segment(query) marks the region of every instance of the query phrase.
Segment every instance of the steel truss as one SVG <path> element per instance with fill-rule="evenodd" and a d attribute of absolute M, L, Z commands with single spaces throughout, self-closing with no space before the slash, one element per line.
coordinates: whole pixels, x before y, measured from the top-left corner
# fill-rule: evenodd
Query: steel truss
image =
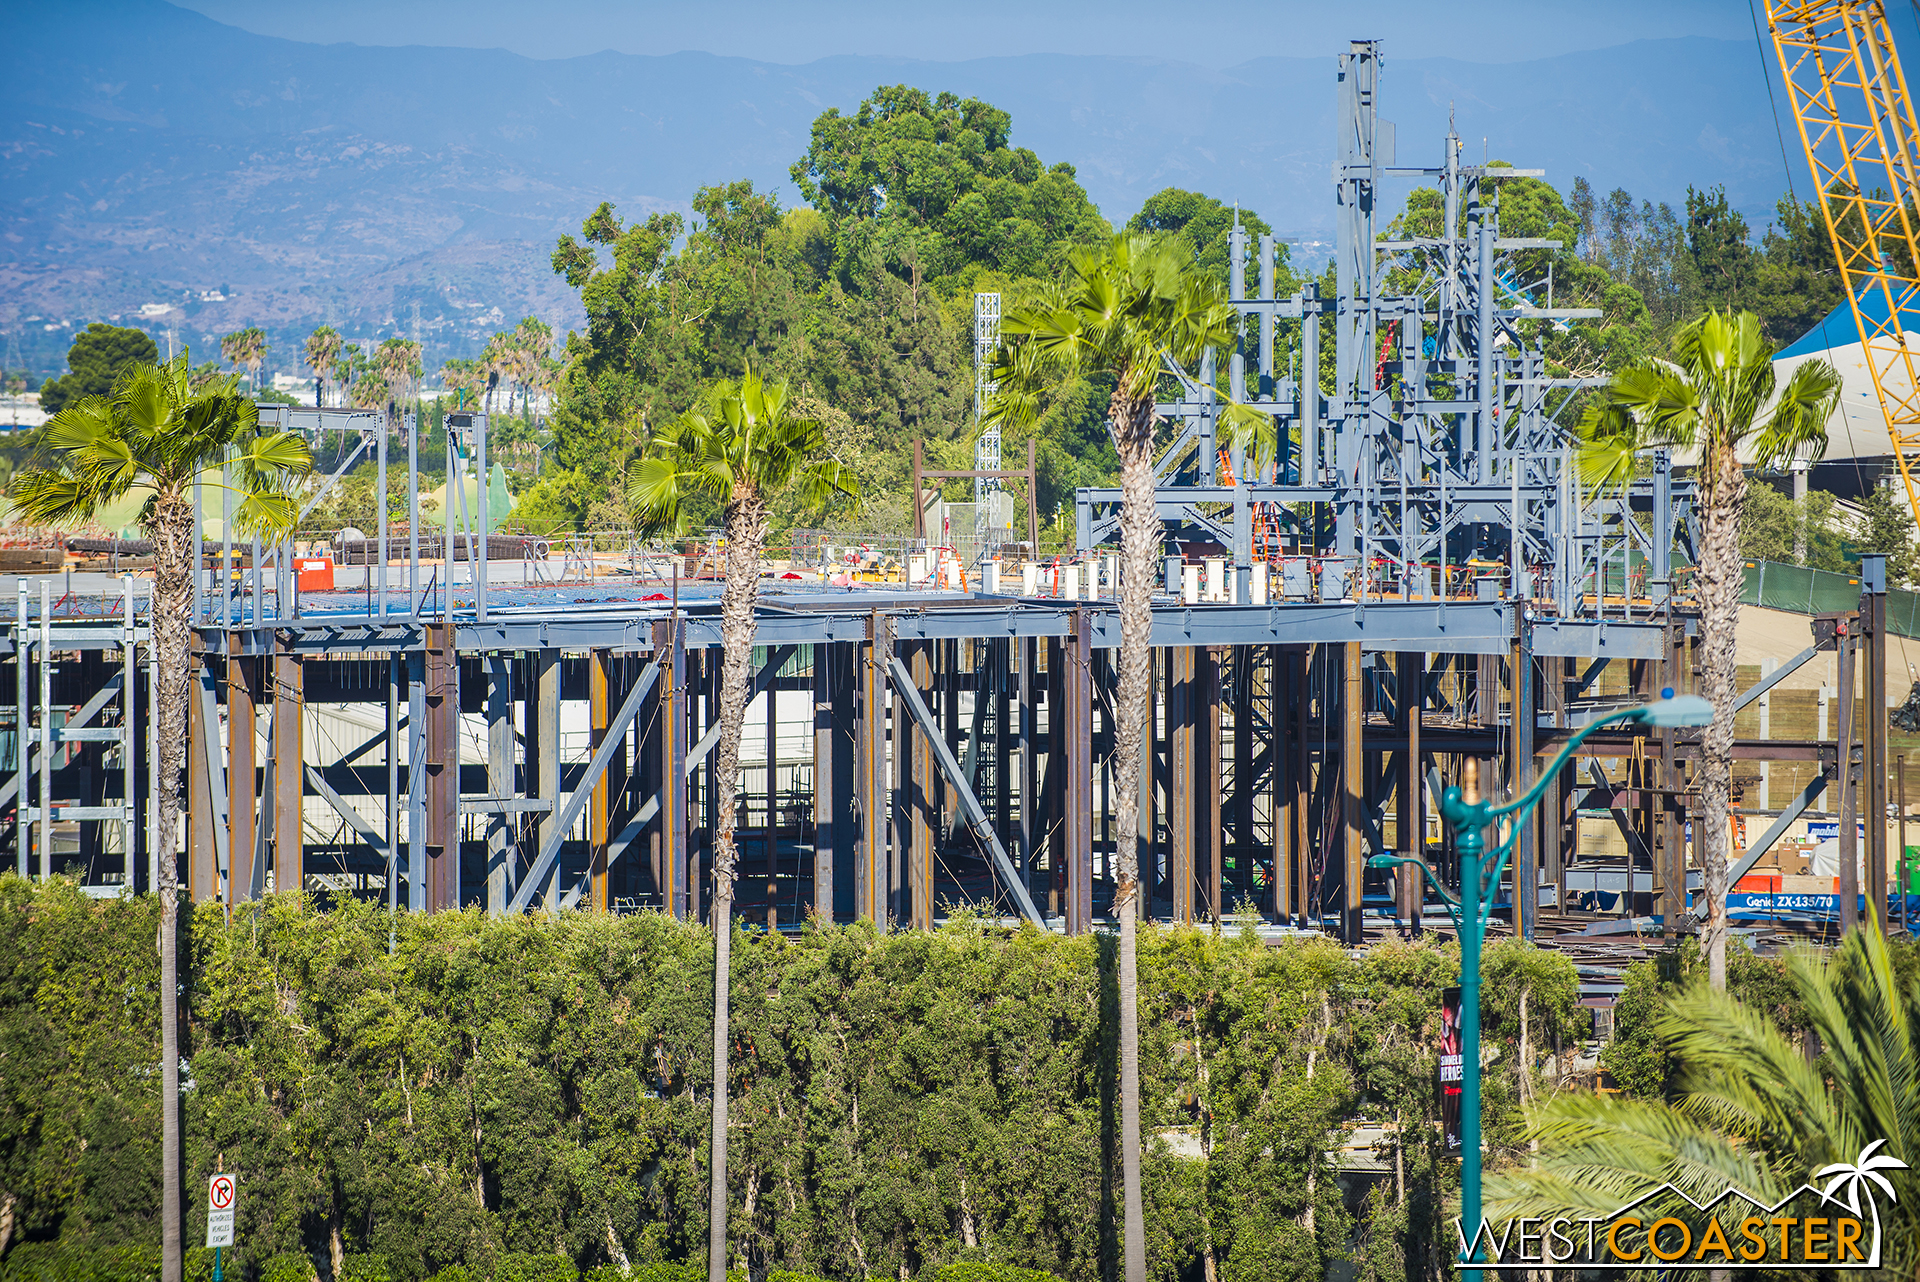
<path fill-rule="evenodd" d="M 1494 594 L 1573 617 L 1597 615 L 1606 607 L 1609 566 L 1623 556 L 1645 566 L 1643 599 L 1657 604 L 1671 588 L 1674 546 L 1689 547 L 1691 483 L 1675 479 L 1667 454 L 1652 455 L 1645 477 L 1619 496 L 1585 496 L 1573 473 L 1571 421 L 1581 391 L 1605 379 L 1552 377 L 1530 321 L 1564 325 L 1600 318 L 1598 309 L 1538 306 L 1533 291 L 1514 283 L 1515 254 L 1560 248 L 1560 242 L 1500 235 L 1496 184 L 1545 171 L 1462 163 L 1460 138 L 1450 131 L 1437 167 L 1395 167 L 1395 127 L 1378 118 L 1379 44 L 1356 41 L 1339 62 L 1336 297 L 1323 299 L 1314 283 L 1286 298 L 1276 295 L 1274 237 L 1250 238 L 1236 220 L 1229 239 L 1229 297 L 1245 322 L 1221 390 L 1211 353 L 1191 372 L 1169 364 L 1160 414 L 1181 427 L 1157 465 L 1157 500 L 1175 546 L 1216 545 L 1233 561 L 1234 601 L 1264 600 L 1269 588 L 1252 581 L 1280 552 L 1304 559 L 1313 567 L 1271 587 L 1288 599 L 1435 601 L 1486 591 L 1466 581 L 1491 578 Z M 1439 189 L 1444 220 L 1438 235 L 1387 239 L 1378 234 L 1377 200 L 1388 177 L 1428 179 Z M 1239 445 L 1222 451 L 1218 425 L 1223 396 L 1271 416 L 1277 448 L 1254 468 Z M 1087 487 L 1076 493 L 1077 544 L 1083 554 L 1117 536 L 1120 490 Z M 1321 373 L 1322 322 L 1334 327 L 1331 387 Z M 1246 288 L 1251 248 L 1258 288 Z"/>

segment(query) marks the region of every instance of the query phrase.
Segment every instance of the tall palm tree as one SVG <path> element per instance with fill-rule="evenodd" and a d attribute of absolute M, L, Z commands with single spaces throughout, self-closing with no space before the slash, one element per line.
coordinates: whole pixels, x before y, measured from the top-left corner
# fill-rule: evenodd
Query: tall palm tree
<path fill-rule="evenodd" d="M 384 388 L 388 402 L 405 402 L 412 398 L 415 382 L 422 369 L 420 359 L 423 345 L 410 339 L 392 338 L 384 341 L 376 351 L 374 357 L 375 369 Z"/>
<path fill-rule="evenodd" d="M 1826 448 L 1826 424 L 1839 396 L 1840 376 L 1826 361 L 1810 360 L 1797 367 L 1777 396 L 1772 351 L 1755 314 L 1709 311 L 1681 328 L 1672 339 L 1672 359 L 1647 358 L 1619 372 L 1580 423 L 1579 468 L 1589 487 L 1618 490 L 1633 478 L 1642 451 L 1667 447 L 1694 458 L 1695 510 L 1701 537 L 1695 583 L 1701 612 L 1701 692 L 1714 708 L 1714 721 L 1704 731 L 1698 783 L 1705 826 L 1703 881 L 1709 912 L 1702 941 L 1713 988 L 1726 987 L 1727 897 L 1731 842 L 1728 820 L 1736 677 L 1736 633 L 1743 576 L 1738 527 L 1748 487 L 1744 464 L 1775 472 L 1796 458 L 1818 458 Z"/>
<path fill-rule="evenodd" d="M 1151 696 L 1151 595 L 1164 539 L 1154 499 L 1153 457 L 1156 391 L 1167 358 L 1189 367 L 1207 350 L 1230 343 L 1238 321 L 1218 282 L 1197 268 L 1181 243 L 1167 236 L 1126 233 L 1074 255 L 1064 279 L 1004 314 L 994 373 L 1000 387 L 989 413 L 994 420 L 1025 426 L 1035 420 L 1044 391 L 1094 374 L 1113 377 L 1107 421 L 1121 464 L 1121 640 L 1112 768 L 1117 816 L 1118 884 L 1113 908 L 1120 920 L 1119 972 L 1125 1275 L 1128 1282 L 1144 1282 L 1146 1275 L 1140 1141 L 1136 937 L 1138 909 L 1138 793 L 1142 742 Z M 1271 431 L 1271 420 L 1235 411 L 1225 416 L 1230 430 Z"/>
<path fill-rule="evenodd" d="M 713 754 L 718 810 L 714 836 L 712 925 L 716 944 L 709 1252 L 709 1282 L 726 1282 L 727 1234 L 726 1166 L 731 905 L 737 858 L 735 831 L 739 751 L 748 698 L 760 561 L 768 529 L 770 499 L 793 486 L 808 505 L 821 504 L 835 494 L 858 495 L 852 473 L 825 453 L 825 433 L 820 421 L 791 414 L 786 383 L 764 383 L 750 368 L 740 382 L 720 381 L 709 387 L 701 402 L 655 435 L 646 453 L 632 461 L 627 476 L 627 503 L 649 531 L 677 530 L 686 523 L 688 501 L 701 496 L 721 501 L 727 551 L 721 611 L 723 658 L 719 697 L 720 737 Z"/>
<path fill-rule="evenodd" d="M 252 399 L 236 394 L 232 376 L 216 387 L 194 389 L 186 350 L 162 365 L 135 364 L 121 375 L 110 397 L 87 396 L 63 408 L 44 428 L 43 445 L 52 462 L 19 473 L 10 489 L 13 502 L 27 520 L 52 526 L 83 522 L 136 489 L 149 492 L 138 521 L 154 548 L 155 576 L 150 608 L 151 632 L 160 685 L 152 702 L 157 723 L 157 826 L 152 838 L 159 864 L 163 1121 L 163 1280 L 179 1282 L 182 1264 L 179 1213 L 181 1205 L 177 934 L 178 907 L 175 847 L 187 704 L 188 636 L 195 570 L 192 486 L 211 472 L 240 491 L 235 526 L 275 538 L 292 531 L 299 507 L 292 483 L 312 469 L 308 446 L 293 432 L 260 432 Z"/>
<path fill-rule="evenodd" d="M 220 340 L 223 358 L 231 364 L 246 367 L 249 375 L 249 390 L 258 393 L 258 373 L 268 346 L 264 332 L 257 327 L 249 327 L 225 336 Z"/>
<path fill-rule="evenodd" d="M 478 361 L 470 359 L 450 358 L 444 362 L 440 373 L 442 384 L 446 392 L 454 396 L 458 404 L 464 405 L 471 401 L 477 401 L 484 387 L 485 376 Z"/>
<path fill-rule="evenodd" d="M 1534 1112 L 1529 1125 L 1540 1146 L 1534 1166 L 1500 1173 L 1488 1179 L 1487 1215 L 1496 1222 L 1518 1215 L 1603 1215 L 1670 1182 L 1702 1205 L 1732 1186 L 1770 1202 L 1811 1180 L 1834 1179 L 1833 1191 L 1893 1167 L 1888 1160 L 1920 1166 L 1920 987 L 1900 977 L 1887 943 L 1869 918 L 1830 955 L 1804 948 L 1787 959 L 1787 977 L 1823 1052 L 1813 1061 L 1800 1038 L 1783 1032 L 1767 1015 L 1712 987 L 1695 987 L 1672 1001 L 1660 1028 L 1679 1065 L 1681 1095 L 1671 1103 L 1574 1093 L 1554 1097 Z M 1883 1230 L 1891 1276 L 1911 1277 L 1920 1261 L 1920 1198 L 1892 1202 Z M 1676 1216 L 1699 1228 L 1698 1210 L 1675 1197 L 1641 1214 Z"/>
<path fill-rule="evenodd" d="M 342 353 L 343 341 L 339 333 L 330 326 L 324 325 L 311 332 L 304 345 L 306 363 L 318 379 L 330 388 L 333 373 Z"/>
<path fill-rule="evenodd" d="M 514 334 L 510 332 L 498 332 L 488 339 L 479 359 L 480 368 L 485 380 L 485 409 L 490 415 L 493 392 L 498 383 L 512 378 L 518 364 L 518 351 Z"/>
<path fill-rule="evenodd" d="M 553 344 L 553 328 L 535 316 L 527 316 L 521 321 L 514 332 L 515 348 L 515 376 L 521 387 L 523 416 L 530 416 L 530 398 L 533 391 L 544 386 L 549 378 L 549 368 L 553 363 L 550 356 Z"/>

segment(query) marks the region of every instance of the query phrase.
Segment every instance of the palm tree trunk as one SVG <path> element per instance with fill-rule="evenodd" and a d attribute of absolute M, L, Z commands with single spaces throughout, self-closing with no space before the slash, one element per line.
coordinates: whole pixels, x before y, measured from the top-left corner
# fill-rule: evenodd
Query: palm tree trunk
<path fill-rule="evenodd" d="M 721 606 L 723 658 L 719 697 L 720 733 L 712 775 L 718 802 L 714 841 L 715 1021 L 709 1229 L 709 1282 L 726 1282 L 728 1201 L 727 1193 L 728 1032 L 731 905 L 737 858 L 735 836 L 738 765 L 749 687 L 749 670 L 755 632 L 754 609 L 759 573 L 759 559 L 767 528 L 766 508 L 760 496 L 745 485 L 736 487 L 725 516 L 727 539 L 726 577 Z"/>
<path fill-rule="evenodd" d="M 727 1147 L 728 1129 L 729 989 L 731 918 L 731 887 L 722 890 L 717 878 L 712 920 L 715 937 L 715 1012 L 713 1034 L 714 1081 L 710 1139 L 709 1282 L 726 1282 L 728 1245 Z"/>
<path fill-rule="evenodd" d="M 1120 930 L 1117 982 L 1120 1014 L 1121 1136 L 1123 1170 L 1123 1257 L 1126 1282 L 1146 1282 L 1142 1178 L 1136 937 L 1139 912 L 1139 793 L 1143 738 L 1151 711 L 1151 595 L 1162 539 L 1155 503 L 1152 464 L 1153 407 L 1151 401 L 1133 401 L 1116 392 L 1109 405 L 1114 437 L 1121 461 L 1123 496 L 1121 520 L 1122 576 L 1120 602 L 1121 640 L 1112 768 L 1117 812 L 1117 892 L 1114 906 Z"/>
<path fill-rule="evenodd" d="M 1736 691 L 1737 630 L 1743 572 L 1738 542 L 1738 523 L 1747 485 L 1737 457 L 1731 448 L 1719 448 L 1703 461 L 1703 472 L 1709 473 L 1698 497 L 1702 539 L 1697 588 L 1701 610 L 1701 693 L 1713 707 L 1713 722 L 1703 730 L 1698 783 L 1704 832 L 1704 892 L 1709 908 L 1702 943 L 1708 962 L 1711 988 L 1726 989 L 1727 904 L 1731 841 L 1729 825 L 1730 777 Z"/>
<path fill-rule="evenodd" d="M 191 505 L 177 494 L 157 500 L 147 526 L 155 551 L 156 576 L 150 610 L 152 644 L 161 688 L 154 695 L 159 774 L 153 782 L 157 800 L 157 831 L 151 835 L 158 858 L 160 921 L 156 944 L 161 965 L 160 992 L 162 1112 L 162 1282 L 180 1282 L 183 1268 L 181 1219 L 182 1193 L 179 1070 L 178 880 L 175 845 L 179 814 L 179 784 L 184 754 L 188 675 L 188 630 L 192 596 L 193 518 Z"/>

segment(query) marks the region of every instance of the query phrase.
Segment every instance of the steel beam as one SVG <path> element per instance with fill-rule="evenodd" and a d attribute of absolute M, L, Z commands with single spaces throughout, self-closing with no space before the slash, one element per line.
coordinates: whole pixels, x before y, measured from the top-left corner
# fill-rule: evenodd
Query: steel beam
<path fill-rule="evenodd" d="M 888 854 L 891 811 L 888 771 L 887 730 L 888 675 L 892 665 L 891 619 L 876 609 L 868 619 L 866 641 L 860 652 L 860 716 L 857 765 L 860 832 L 856 848 L 855 917 L 870 921 L 883 930 L 887 928 L 890 892 Z"/>
<path fill-rule="evenodd" d="M 276 763 L 273 797 L 273 858 L 274 882 L 276 891 L 304 889 L 303 845 L 304 831 L 304 710 L 302 661 L 293 654 L 282 652 L 273 655 L 273 705 L 271 720 L 273 759 Z"/>
<path fill-rule="evenodd" d="M 1365 712 L 1360 643 L 1351 641 L 1342 648 L 1341 737 L 1340 764 L 1343 828 L 1341 839 L 1343 899 L 1342 911 L 1343 940 L 1354 947 L 1364 942 L 1363 919 L 1364 876 L 1367 854 L 1365 846 L 1367 796 L 1362 734 Z"/>
<path fill-rule="evenodd" d="M 336 813 L 373 851 L 378 858 L 391 866 L 392 854 L 382 833 L 357 812 L 327 781 L 319 770 L 310 765 L 305 767 L 306 779 L 316 793 L 321 796 Z"/>
<path fill-rule="evenodd" d="M 1739 695 L 1734 707 L 1736 714 L 1764 695 L 1781 681 L 1815 657 L 1819 650 L 1818 646 L 1809 646 L 1771 673 L 1765 676 Z"/>
<path fill-rule="evenodd" d="M 454 629 L 443 624 L 428 627 L 425 664 L 424 705 L 426 739 L 425 832 L 426 911 L 458 910 L 461 899 L 459 792 L 460 755 L 458 737 L 460 678 L 453 645 Z"/>
<path fill-rule="evenodd" d="M 1750 845 L 1742 858 L 1729 870 L 1728 879 L 1729 890 L 1754 867 L 1826 789 L 1832 777 L 1824 771 L 1816 774 L 1796 798 L 1775 820 L 1756 842 Z M 1696 915 L 1702 915 L 1706 906 L 1704 900 L 1696 908 Z"/>
<path fill-rule="evenodd" d="M 1034 925 L 1044 927 L 1044 920 L 1036 909 L 994 829 L 988 815 L 970 786 L 961 765 L 947 745 L 938 725 L 916 687 L 915 675 L 898 656 L 889 659 L 895 697 L 919 729 L 921 739 L 931 750 L 939 770 L 955 793 L 964 820 L 982 846 L 986 848 L 1000 879 L 1022 916 Z"/>
<path fill-rule="evenodd" d="M 661 675 L 661 664 L 657 658 L 644 671 L 629 693 L 607 728 L 607 734 L 589 762 L 585 773 L 559 812 L 546 827 L 540 851 L 507 908 L 508 912 L 517 914 L 525 911 L 536 894 L 542 894 L 557 865 L 562 844 L 590 800 L 593 785 L 600 779 L 616 751 L 624 747 L 624 736 L 644 698 Z M 548 896 L 549 908 L 558 911 L 561 895 L 556 885 Z M 553 702 L 557 712 L 558 688 L 556 663 Z"/>
<path fill-rule="evenodd" d="M 230 903 L 250 900 L 254 880 L 253 863 L 257 817 L 256 780 L 256 700 L 258 695 L 255 660 L 230 653 L 226 660 L 228 727 L 227 776 L 229 873 L 227 887 Z"/>
<path fill-rule="evenodd" d="M 520 789 L 516 761 L 517 736 L 514 721 L 513 656 L 494 653 L 483 657 L 482 669 L 486 683 L 484 710 L 486 729 L 488 796 L 479 810 L 473 801 L 460 801 L 460 813 L 486 813 L 486 900 L 489 913 L 502 913 L 516 890 L 519 819 L 505 803 L 516 797 Z M 551 808 L 551 798 L 543 804 Z"/>

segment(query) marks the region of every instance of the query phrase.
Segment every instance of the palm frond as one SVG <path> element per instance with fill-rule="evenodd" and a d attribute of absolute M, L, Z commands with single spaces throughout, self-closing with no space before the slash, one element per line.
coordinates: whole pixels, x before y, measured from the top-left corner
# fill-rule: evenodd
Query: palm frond
<path fill-rule="evenodd" d="M 61 468 L 33 468 L 16 475 L 9 490 L 9 496 L 16 510 L 34 524 L 57 526 L 81 523 L 91 519 L 101 504 L 99 487 L 86 478 Z"/>
<path fill-rule="evenodd" d="M 1488 1205 L 1492 1215 L 1603 1213 L 1669 1183 L 1702 1203 L 1730 1188 L 1772 1203 L 1805 1180 L 1826 1181 L 1825 1194 L 1855 1208 L 1868 1187 L 1894 1192 L 1882 1171 L 1900 1169 L 1914 1158 L 1920 1134 L 1914 1025 L 1920 1010 L 1920 984 L 1901 984 L 1885 941 L 1870 924 L 1851 932 L 1830 957 L 1805 950 L 1788 957 L 1788 980 L 1824 1050 L 1816 1064 L 1763 1013 L 1702 985 L 1673 998 L 1658 1027 L 1680 1066 L 1683 1095 L 1676 1103 L 1573 1095 L 1552 1099 L 1529 1116 L 1529 1134 L 1540 1143 L 1533 1168 L 1499 1172 L 1488 1179 Z M 1910 1274 L 1920 1245 L 1920 1199 L 1882 1201 L 1891 1267 Z M 1695 1224 L 1699 1214 L 1675 1198 L 1674 1205 L 1648 1208 Z"/>
<path fill-rule="evenodd" d="M 1754 463 L 1763 470 L 1778 470 L 1797 458 L 1815 462 L 1824 455 L 1827 445 L 1826 426 L 1838 402 L 1843 383 L 1839 372 L 1827 361 L 1815 358 L 1805 361 L 1795 368 L 1757 435 L 1754 451 Z"/>
<path fill-rule="evenodd" d="M 1236 402 L 1229 402 L 1221 413 L 1218 424 L 1221 440 L 1230 447 L 1238 447 L 1244 451 L 1256 470 L 1264 470 L 1276 455 L 1278 446 L 1278 432 L 1270 415 Z"/>

